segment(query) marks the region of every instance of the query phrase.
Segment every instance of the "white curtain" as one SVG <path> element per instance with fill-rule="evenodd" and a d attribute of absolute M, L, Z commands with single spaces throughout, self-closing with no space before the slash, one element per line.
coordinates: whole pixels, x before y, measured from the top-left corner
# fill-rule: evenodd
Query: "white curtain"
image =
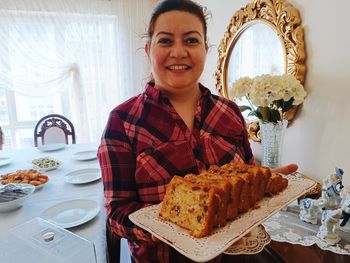
<path fill-rule="evenodd" d="M 146 57 L 143 50 L 144 41 L 141 36 L 146 32 L 146 27 L 150 14 L 155 2 L 150 0 L 16 0 L 0 0 L 0 84 L 20 94 L 27 96 L 51 96 L 59 92 L 68 97 L 69 116 L 74 124 L 76 130 L 78 142 L 91 142 L 99 140 L 110 110 L 118 104 L 143 90 L 143 86 L 148 75 Z"/>

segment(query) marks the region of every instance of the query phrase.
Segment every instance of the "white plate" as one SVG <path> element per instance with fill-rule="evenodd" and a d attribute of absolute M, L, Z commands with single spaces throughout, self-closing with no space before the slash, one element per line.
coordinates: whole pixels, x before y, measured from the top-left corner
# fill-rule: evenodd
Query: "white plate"
<path fill-rule="evenodd" d="M 74 160 L 85 161 L 93 160 L 97 158 L 97 154 L 96 151 L 90 150 L 86 150 L 88 151 L 83 151 L 77 152 L 72 155 L 72 157 Z"/>
<path fill-rule="evenodd" d="M 73 171 L 69 173 L 64 176 L 64 181 L 69 183 L 76 184 L 83 184 L 95 181 L 101 178 L 101 173 L 100 169 L 96 168 L 85 168 L 87 169 L 82 169 Z"/>
<path fill-rule="evenodd" d="M 69 228 L 77 226 L 85 223 L 93 219 L 99 212 L 100 208 L 97 202 L 90 200 L 81 199 L 79 200 L 70 200 L 59 203 L 45 210 L 40 216 L 40 217 L 53 223 L 61 227 L 65 228 Z"/>
<path fill-rule="evenodd" d="M 0 189 L 2 197 L 0 198 L 2 201 L 0 201 L 0 212 L 6 212 L 17 208 L 23 205 L 23 204 L 28 197 L 34 192 L 35 188 L 33 185 L 27 184 L 6 184 L 8 185 L 1 186 Z M 12 188 L 23 191 L 22 196 L 14 200 L 10 197 L 13 196 L 17 195 L 10 191 L 10 193 L 8 188 Z M 6 187 L 8 190 L 5 190 Z M 4 201 L 5 200 L 10 200 L 8 201 Z"/>
<path fill-rule="evenodd" d="M 62 143 L 59 143 L 55 144 L 50 144 L 38 146 L 37 149 L 44 152 L 54 151 L 62 149 L 66 147 L 66 144 Z"/>
<path fill-rule="evenodd" d="M 12 161 L 12 158 L 8 157 L 0 157 L 0 166 L 4 166 L 8 164 Z"/>
<path fill-rule="evenodd" d="M 160 208 L 161 204 L 151 206 L 143 208 L 129 215 L 130 220 L 138 226 L 151 233 L 159 239 L 173 247 L 182 254 L 196 262 L 205 262 L 210 260 L 222 253 L 238 240 L 243 237 L 255 227 L 276 213 L 282 208 L 304 194 L 317 184 L 316 182 L 291 175 L 285 177 L 289 180 L 288 187 L 282 192 L 272 197 L 265 197 L 259 203 L 260 209 L 252 209 L 245 213 L 241 214 L 239 218 L 227 224 L 223 227 L 215 229 L 210 236 L 202 238 L 195 238 L 189 235 L 188 231 L 168 221 L 162 220 L 158 218 Z"/>

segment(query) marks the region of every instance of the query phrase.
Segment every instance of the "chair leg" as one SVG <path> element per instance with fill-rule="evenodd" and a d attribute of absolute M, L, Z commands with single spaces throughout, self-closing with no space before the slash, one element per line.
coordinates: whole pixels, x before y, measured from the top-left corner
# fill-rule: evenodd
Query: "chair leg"
<path fill-rule="evenodd" d="M 120 255 L 121 239 L 118 237 L 111 231 L 108 219 L 107 218 L 106 226 L 106 230 L 107 248 L 107 262 L 112 263 L 120 263 Z"/>

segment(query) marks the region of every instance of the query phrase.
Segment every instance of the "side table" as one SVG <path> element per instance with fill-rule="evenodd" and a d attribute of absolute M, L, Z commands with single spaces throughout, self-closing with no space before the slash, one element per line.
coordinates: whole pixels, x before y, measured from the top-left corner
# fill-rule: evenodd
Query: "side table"
<path fill-rule="evenodd" d="M 263 223 L 265 228 L 272 240 L 269 245 L 264 248 L 268 251 L 286 262 L 294 262 L 298 263 L 306 261 L 310 263 L 319 262 L 350 262 L 350 233 L 340 231 L 340 237 L 341 239 L 339 243 L 333 246 L 318 238 L 316 235 L 320 225 L 315 225 L 304 222 L 299 219 L 298 210 L 294 208 L 289 211 L 285 211 L 281 210 Z"/>

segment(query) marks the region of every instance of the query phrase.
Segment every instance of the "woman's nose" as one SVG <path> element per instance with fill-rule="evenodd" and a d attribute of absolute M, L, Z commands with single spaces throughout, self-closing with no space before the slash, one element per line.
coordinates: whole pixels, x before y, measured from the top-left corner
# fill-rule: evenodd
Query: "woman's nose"
<path fill-rule="evenodd" d="M 181 43 L 176 43 L 172 46 L 170 54 L 171 57 L 180 58 L 186 57 L 188 54 L 188 52 L 186 46 L 185 46 Z"/>

